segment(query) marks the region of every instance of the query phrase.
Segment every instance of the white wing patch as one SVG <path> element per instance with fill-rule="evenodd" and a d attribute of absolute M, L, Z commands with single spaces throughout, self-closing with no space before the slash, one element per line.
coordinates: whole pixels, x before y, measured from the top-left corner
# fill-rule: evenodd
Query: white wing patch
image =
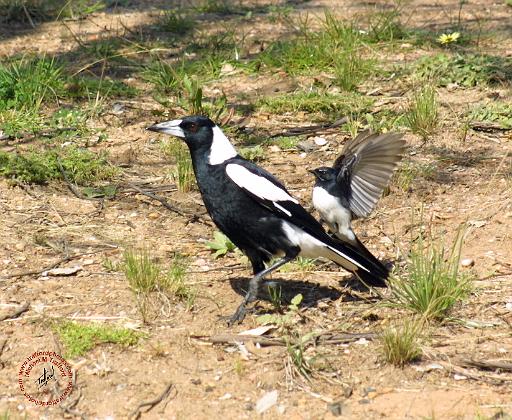
<path fill-rule="evenodd" d="M 256 196 L 262 199 L 274 202 L 283 201 L 290 201 L 296 204 L 299 204 L 297 200 L 291 196 L 285 191 L 267 179 L 253 173 L 241 165 L 235 163 L 226 165 L 226 172 L 229 178 L 238 185 L 238 186 L 247 190 Z M 286 209 L 281 208 L 281 211 L 287 212 Z"/>
<path fill-rule="evenodd" d="M 237 156 L 237 152 L 233 145 L 231 144 L 229 140 L 218 126 L 212 128 L 213 134 L 213 141 L 211 147 L 210 146 L 209 163 L 211 165 L 215 165 L 220 164 L 233 157 Z"/>

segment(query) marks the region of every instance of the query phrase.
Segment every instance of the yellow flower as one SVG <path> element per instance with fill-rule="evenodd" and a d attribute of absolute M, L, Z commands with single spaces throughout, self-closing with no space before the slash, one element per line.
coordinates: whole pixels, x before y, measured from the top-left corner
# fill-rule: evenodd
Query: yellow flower
<path fill-rule="evenodd" d="M 438 37 L 437 41 L 441 44 L 447 44 L 455 42 L 459 39 L 460 35 L 460 33 L 458 32 L 452 32 L 454 33 L 447 34 L 443 34 Z"/>

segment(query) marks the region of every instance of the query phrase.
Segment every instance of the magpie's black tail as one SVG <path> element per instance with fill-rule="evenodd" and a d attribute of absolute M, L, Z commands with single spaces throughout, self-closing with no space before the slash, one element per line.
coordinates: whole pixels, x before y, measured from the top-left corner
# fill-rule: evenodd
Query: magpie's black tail
<path fill-rule="evenodd" d="M 338 240 L 332 237 L 327 246 L 328 253 L 327 257 L 341 266 L 354 274 L 367 285 L 377 287 L 387 287 L 386 280 L 389 275 L 389 271 L 358 239 L 356 245 L 349 244 Z"/>

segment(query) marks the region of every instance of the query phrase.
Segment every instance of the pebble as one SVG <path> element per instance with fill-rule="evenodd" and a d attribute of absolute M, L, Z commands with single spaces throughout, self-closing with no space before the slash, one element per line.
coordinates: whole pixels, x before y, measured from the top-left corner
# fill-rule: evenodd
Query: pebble
<path fill-rule="evenodd" d="M 328 404 L 327 405 L 327 409 L 335 416 L 340 416 L 342 415 L 343 403 L 341 402 L 336 402 Z"/>
<path fill-rule="evenodd" d="M 232 394 L 228 393 L 225 393 L 223 396 L 219 397 L 219 400 L 227 400 L 232 398 Z"/>
<path fill-rule="evenodd" d="M 279 391 L 275 390 L 266 393 L 257 401 L 255 409 L 258 414 L 262 414 L 263 413 L 272 407 L 277 404 L 278 396 L 278 392 Z"/>
<path fill-rule="evenodd" d="M 473 259 L 469 258 L 466 258 L 462 259 L 460 264 L 461 264 L 462 267 L 473 267 L 475 263 L 475 261 Z"/>

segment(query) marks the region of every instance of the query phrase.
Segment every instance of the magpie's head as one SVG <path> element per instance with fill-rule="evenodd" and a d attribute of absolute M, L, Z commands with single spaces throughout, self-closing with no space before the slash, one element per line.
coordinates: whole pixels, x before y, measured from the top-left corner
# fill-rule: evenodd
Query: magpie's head
<path fill-rule="evenodd" d="M 202 116 L 189 116 L 182 119 L 167 121 L 153 125 L 147 128 L 148 130 L 171 135 L 177 137 L 183 138 L 186 143 L 192 148 L 197 148 L 201 146 L 210 146 L 213 139 L 213 129 L 215 125 L 208 117 Z"/>
<path fill-rule="evenodd" d="M 336 179 L 337 173 L 336 169 L 327 167 L 321 167 L 308 171 L 310 172 L 315 176 L 318 181 L 331 181 Z"/>

